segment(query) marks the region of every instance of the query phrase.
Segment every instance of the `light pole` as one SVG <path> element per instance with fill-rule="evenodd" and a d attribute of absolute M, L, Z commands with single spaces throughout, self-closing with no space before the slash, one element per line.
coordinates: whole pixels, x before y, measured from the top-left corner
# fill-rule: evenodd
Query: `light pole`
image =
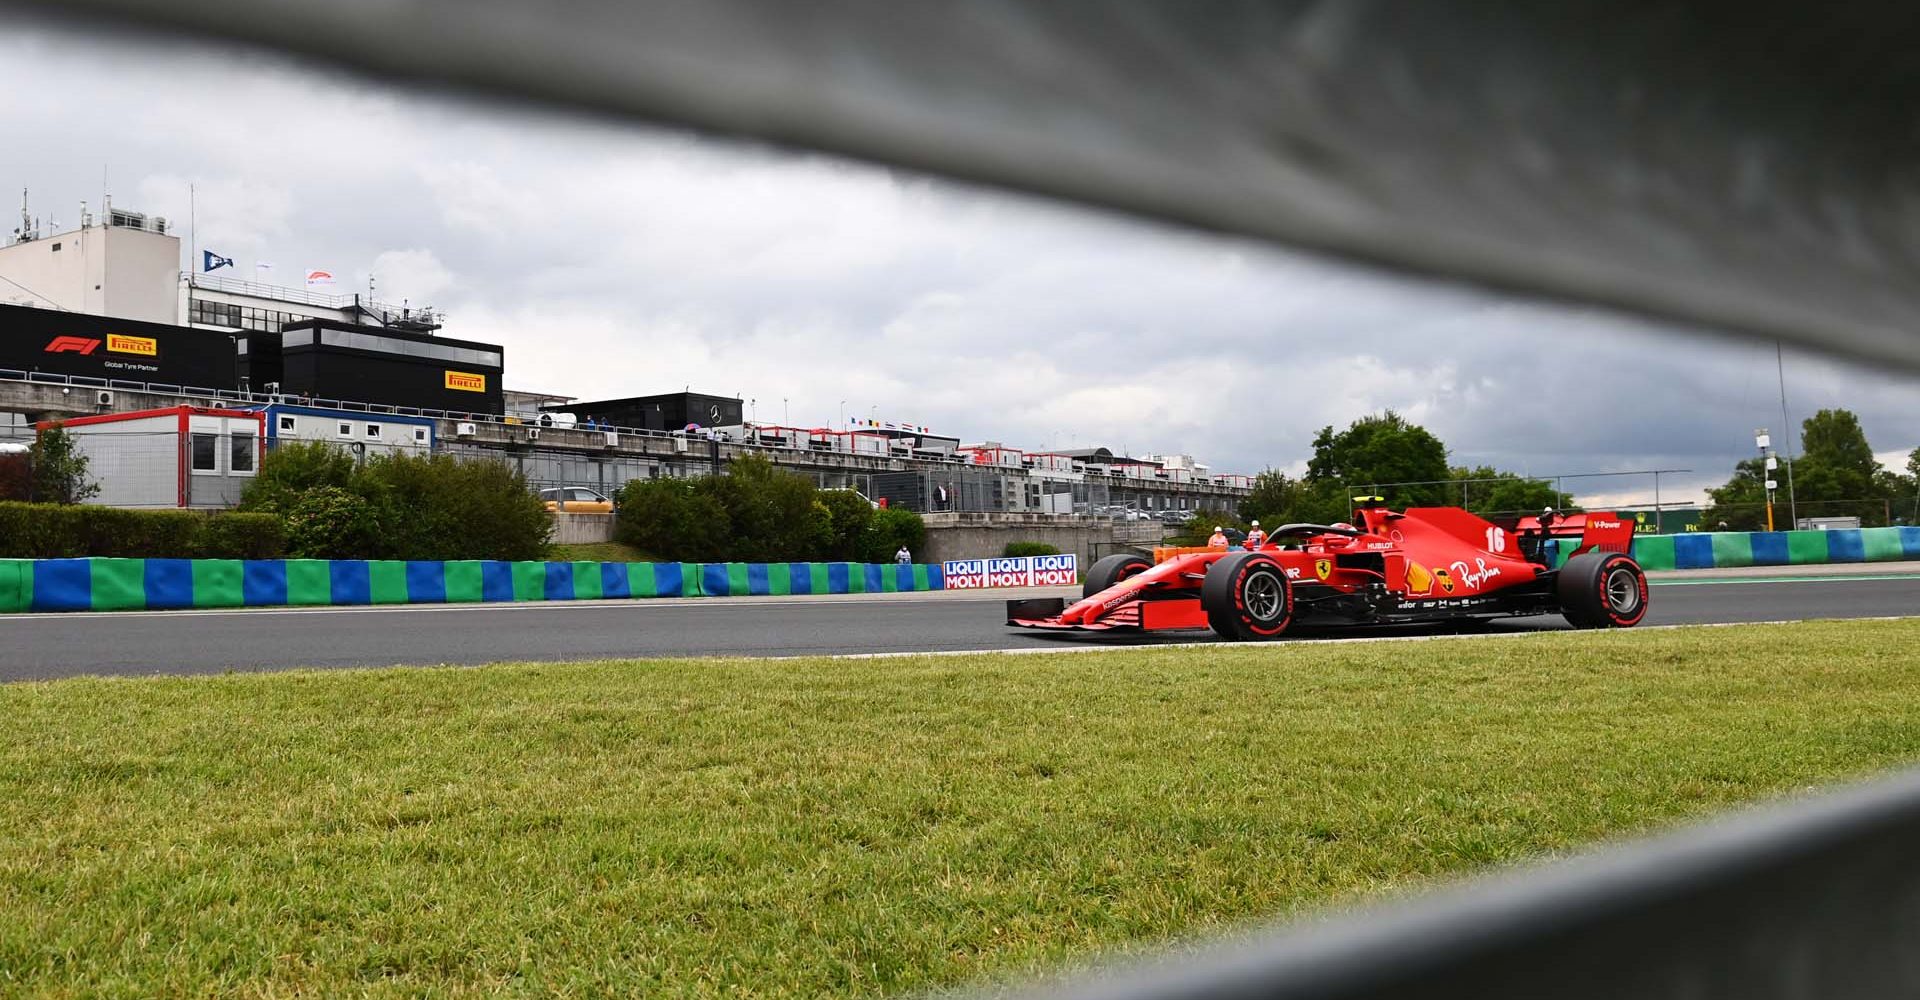
<path fill-rule="evenodd" d="M 1763 460 L 1762 477 L 1766 500 L 1767 531 L 1771 532 L 1775 530 L 1773 512 L 1774 492 L 1777 488 L 1777 481 L 1771 478 L 1770 474 L 1777 466 L 1777 459 L 1768 453 L 1771 442 L 1766 427 L 1755 430 L 1755 444 Z"/>
<path fill-rule="evenodd" d="M 1793 528 L 1797 528 L 1797 503 L 1795 498 L 1792 472 L 1793 438 L 1792 425 L 1787 414 L 1787 406 L 1784 385 L 1783 347 L 1780 341 L 1776 339 L 1776 361 L 1780 398 L 1784 428 L 1788 434 L 1787 442 L 1788 446 L 1786 462 L 1787 482 L 1789 494 L 1790 520 Z"/>
<path fill-rule="evenodd" d="M 842 399 L 839 403 L 839 423 L 838 428 L 842 430 L 846 430 L 846 419 L 845 410 L 846 400 Z"/>

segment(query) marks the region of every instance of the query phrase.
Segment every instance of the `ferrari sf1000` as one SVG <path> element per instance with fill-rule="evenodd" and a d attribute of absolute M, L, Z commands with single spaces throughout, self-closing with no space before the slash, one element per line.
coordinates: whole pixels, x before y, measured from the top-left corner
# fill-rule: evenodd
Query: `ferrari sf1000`
<path fill-rule="evenodd" d="M 1351 524 L 1288 524 L 1276 530 L 1255 550 L 1193 549 L 1169 551 L 1157 564 L 1137 555 L 1111 555 L 1093 564 L 1085 575 L 1082 599 L 1070 605 L 1062 598 L 1008 601 L 1008 624 L 1023 628 L 1070 631 L 1209 629 L 1230 640 L 1274 639 L 1295 626 L 1410 623 L 1559 613 L 1576 628 L 1632 627 L 1644 619 L 1649 593 L 1643 570 L 1629 554 L 1634 522 L 1615 513 L 1556 514 L 1552 512 L 1499 524 L 1452 506 L 1390 511 L 1378 497 L 1362 497 Z M 1565 563 L 1553 569 L 1551 539 L 1577 540 Z"/>

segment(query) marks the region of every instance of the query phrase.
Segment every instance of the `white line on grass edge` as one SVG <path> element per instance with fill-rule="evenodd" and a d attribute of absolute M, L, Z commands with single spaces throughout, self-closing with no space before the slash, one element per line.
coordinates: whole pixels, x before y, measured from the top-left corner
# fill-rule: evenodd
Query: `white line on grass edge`
<path fill-rule="evenodd" d="M 705 658 L 787 660 L 812 659 L 862 659 L 969 656 L 988 654 L 1026 655 L 1061 653 L 1135 652 L 1168 649 L 1219 648 L 1284 648 L 1289 645 L 1307 647 L 1329 644 L 1416 642 L 1444 640 L 1505 639 L 1571 634 L 1594 635 L 1666 630 L 1802 624 L 1817 621 L 1856 622 L 1917 620 L 1920 614 L 1837 619 L 1793 619 L 1783 620 L 1677 624 L 1636 627 L 1632 629 L 1534 629 L 1512 632 L 1484 633 L 1451 633 L 1405 636 L 1361 636 L 1302 639 L 1284 639 L 1279 642 L 1242 642 L 1223 640 L 1131 644 L 1113 643 L 1094 646 L 1027 647 L 913 652 L 885 652 L 838 654 L 800 654 L 773 656 L 718 656 Z"/>

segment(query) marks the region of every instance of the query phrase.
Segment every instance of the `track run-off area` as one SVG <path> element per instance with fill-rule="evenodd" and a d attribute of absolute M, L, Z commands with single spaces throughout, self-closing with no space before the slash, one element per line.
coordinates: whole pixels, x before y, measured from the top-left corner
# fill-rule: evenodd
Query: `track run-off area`
<path fill-rule="evenodd" d="M 204 674 L 229 671 L 674 657 L 843 655 L 1005 650 L 1052 650 L 1207 641 L 1209 633 L 1068 637 L 1008 629 L 1003 623 L 1006 597 L 1078 593 L 1069 589 L 777 598 L 709 598 L 670 600 L 207 611 L 34 614 L 0 617 L 0 682 L 92 675 Z M 1870 566 L 1820 568 L 1807 574 L 1789 568 L 1711 576 L 1722 571 L 1657 575 L 1652 581 L 1652 607 L 1642 627 L 1920 615 L 1920 565 L 1898 564 L 1880 571 Z M 1437 635 L 1455 631 L 1430 627 L 1375 627 L 1296 635 L 1288 641 Z M 1473 630 L 1480 634 L 1516 634 L 1567 627 L 1558 616 L 1494 620 Z"/>

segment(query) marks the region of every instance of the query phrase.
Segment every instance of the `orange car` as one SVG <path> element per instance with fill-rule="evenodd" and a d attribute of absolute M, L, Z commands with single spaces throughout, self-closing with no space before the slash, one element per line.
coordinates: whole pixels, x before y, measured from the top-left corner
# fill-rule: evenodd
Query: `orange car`
<path fill-rule="evenodd" d="M 572 513 L 589 513 L 610 514 L 614 512 L 614 503 L 609 498 L 590 489 L 579 487 L 564 487 L 540 490 L 539 496 L 548 512 L 561 511 Z"/>

